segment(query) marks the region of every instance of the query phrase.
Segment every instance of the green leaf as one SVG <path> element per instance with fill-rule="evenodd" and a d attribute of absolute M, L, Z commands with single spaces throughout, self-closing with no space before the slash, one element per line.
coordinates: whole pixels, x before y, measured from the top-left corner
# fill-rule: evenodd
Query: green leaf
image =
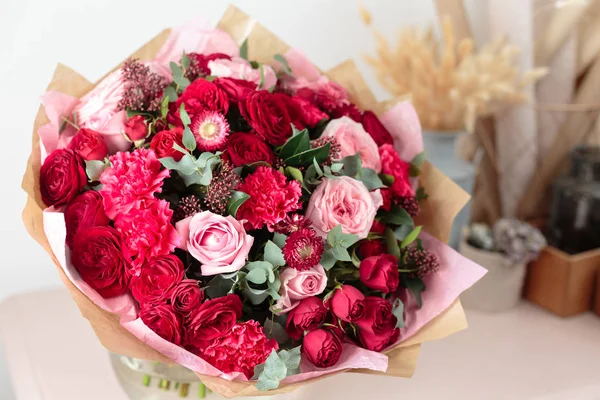
<path fill-rule="evenodd" d="M 171 103 L 176 101 L 178 97 L 176 90 L 171 86 L 167 86 L 164 90 L 164 97 L 167 98 L 168 98 L 168 102 Z"/>
<path fill-rule="evenodd" d="M 234 191 L 231 196 L 228 202 L 227 207 L 227 213 L 235 217 L 239 208 L 244 202 L 250 198 L 249 194 L 239 191 Z"/>
<path fill-rule="evenodd" d="M 190 126 L 186 126 L 184 129 L 182 141 L 186 149 L 187 149 L 192 152 L 196 149 L 196 140 L 194 136 L 189 127 Z"/>
<path fill-rule="evenodd" d="M 191 120 L 189 116 L 189 115 L 185 109 L 185 104 L 183 103 L 181 103 L 180 110 L 180 117 L 182 122 L 184 126 L 187 126 L 191 124 Z"/>
<path fill-rule="evenodd" d="M 283 326 L 279 323 L 269 318 L 264 322 L 264 332 L 268 339 L 275 339 L 280 345 L 287 342 L 289 339 L 289 337 Z M 283 361 L 287 363 L 286 359 Z"/>
<path fill-rule="evenodd" d="M 246 280 L 256 284 L 264 284 L 267 280 L 267 273 L 265 270 L 261 269 L 254 269 L 250 271 L 249 271 L 246 276 Z"/>
<path fill-rule="evenodd" d="M 182 54 L 181 60 L 181 64 L 184 69 L 185 69 L 189 68 L 190 64 L 190 60 L 185 53 L 185 50 Z"/>
<path fill-rule="evenodd" d="M 346 248 L 347 248 L 359 241 L 359 237 L 357 235 L 351 234 L 342 234 L 340 238 L 339 244 Z"/>
<path fill-rule="evenodd" d="M 395 179 L 394 176 L 387 174 L 383 174 L 383 173 L 379 175 L 379 176 L 381 180 L 384 184 L 385 185 L 389 187 L 392 186 Z"/>
<path fill-rule="evenodd" d="M 298 181 L 303 184 L 303 177 L 302 172 L 298 169 L 294 167 L 287 166 L 285 169 L 285 173 L 293 179 Z"/>
<path fill-rule="evenodd" d="M 422 151 L 422 152 L 416 155 L 413 159 L 410 164 L 414 165 L 419 168 L 420 168 L 426 159 L 426 151 Z"/>
<path fill-rule="evenodd" d="M 299 367 L 301 360 L 301 346 L 300 346 L 287 350 L 282 350 L 278 353 L 279 357 L 283 360 L 287 368 L 287 372 L 286 376 L 289 376 L 297 374 L 300 372 Z"/>
<path fill-rule="evenodd" d="M 407 288 L 414 296 L 417 303 L 418 308 L 422 308 L 422 301 L 421 294 L 426 288 L 424 282 L 418 277 L 414 276 L 410 276 L 404 273 L 402 277 L 402 282 L 403 286 Z"/>
<path fill-rule="evenodd" d="M 387 228 L 386 228 L 384 236 L 387 249 L 388 253 L 394 256 L 398 259 L 400 259 L 400 247 L 398 246 L 398 242 L 395 236 L 394 237 L 394 233 L 389 227 Z"/>
<path fill-rule="evenodd" d="M 331 171 L 334 173 L 339 173 L 342 169 L 344 166 L 344 164 L 342 163 L 333 163 L 331 166 Z"/>
<path fill-rule="evenodd" d="M 327 143 L 326 145 L 299 153 L 285 159 L 284 164 L 297 167 L 301 166 L 306 167 L 312 163 L 314 158 L 319 164 L 324 163 L 327 159 L 329 155 L 330 147 L 330 143 Z"/>
<path fill-rule="evenodd" d="M 246 268 L 250 271 L 252 270 L 259 269 L 266 271 L 271 270 L 273 269 L 273 265 L 270 263 L 266 261 L 254 261 L 246 264 Z"/>
<path fill-rule="evenodd" d="M 268 262 L 274 266 L 281 266 L 285 265 L 285 259 L 284 261 L 282 250 L 276 244 L 269 240 L 265 245 L 264 254 L 264 260 Z"/>
<path fill-rule="evenodd" d="M 287 375 L 287 368 L 286 364 L 278 355 L 274 348 L 266 360 L 263 368 L 258 377 L 258 381 L 255 386 L 259 391 L 266 391 L 278 388 L 280 383 Z"/>
<path fill-rule="evenodd" d="M 348 252 L 344 247 L 340 246 L 336 246 L 331 249 L 332 254 L 337 260 L 342 261 L 348 261 L 348 262 L 352 261 L 352 260 L 349 253 Z"/>
<path fill-rule="evenodd" d="M 389 212 L 383 212 L 379 213 L 381 221 L 389 225 L 409 225 L 412 227 L 414 226 L 414 222 L 408 212 L 402 208 L 395 204 L 393 204 Z"/>
<path fill-rule="evenodd" d="M 360 181 L 366 186 L 369 191 L 372 191 L 381 188 L 385 187 L 384 183 L 381 180 L 375 170 L 368 168 L 363 168 L 359 176 Z"/>
<path fill-rule="evenodd" d="M 406 238 L 409 233 L 414 229 L 411 225 L 405 224 L 406 225 L 402 225 L 395 230 L 394 229 L 394 234 L 397 240 L 402 241 Z"/>
<path fill-rule="evenodd" d="M 173 148 L 184 154 L 189 154 L 189 152 L 185 149 L 177 144 L 178 143 L 173 143 Z"/>
<path fill-rule="evenodd" d="M 354 248 L 351 255 L 352 262 L 355 267 L 359 268 L 361 263 L 361 261 L 357 255 L 356 252 L 356 248 Z"/>
<path fill-rule="evenodd" d="M 177 83 L 177 82 L 183 78 L 183 72 L 180 66 L 176 63 L 174 62 L 170 62 L 170 67 L 173 81 Z"/>
<path fill-rule="evenodd" d="M 292 124 L 292 128 L 294 132 L 293 136 L 289 138 L 281 148 L 279 152 L 279 156 L 283 159 L 286 159 L 296 154 L 304 152 L 310 149 L 310 141 L 309 134 L 308 130 L 304 129 L 300 131 L 296 130 Z"/>
<path fill-rule="evenodd" d="M 409 172 L 410 177 L 418 177 L 420 174 L 420 168 L 410 163 Z"/>
<path fill-rule="evenodd" d="M 327 236 L 327 240 L 330 246 L 334 247 L 341 241 L 343 233 L 341 224 L 338 224 L 332 229 L 328 232 Z"/>
<path fill-rule="evenodd" d="M 206 294 L 209 298 L 215 298 L 222 297 L 226 295 L 234 289 L 238 281 L 237 274 L 236 272 L 232 278 L 226 278 L 222 275 L 218 275 L 211 279 L 207 286 L 205 290 Z"/>
<path fill-rule="evenodd" d="M 343 174 L 347 176 L 354 177 L 360 173 L 362 169 L 362 160 L 359 152 L 354 155 L 344 157 L 341 161 L 344 167 L 343 170 Z"/>
<path fill-rule="evenodd" d="M 424 191 L 426 190 L 422 187 L 419 187 L 416 192 L 415 199 L 419 202 L 423 200 L 425 200 L 430 196 Z"/>
<path fill-rule="evenodd" d="M 401 299 L 397 298 L 396 298 L 393 303 L 393 314 L 397 319 L 396 328 L 402 328 L 405 326 L 404 319 L 404 304 Z"/>
<path fill-rule="evenodd" d="M 262 89 L 265 81 L 265 75 L 264 68 L 263 64 L 260 64 L 259 67 L 260 78 L 258 88 L 261 89 Z"/>
<path fill-rule="evenodd" d="M 245 287 L 242 293 L 253 305 L 258 305 L 264 302 L 269 296 L 267 289 L 256 289 L 249 287 Z"/>
<path fill-rule="evenodd" d="M 169 98 L 168 96 L 164 96 L 163 101 L 162 100 L 160 109 L 161 117 L 163 119 L 167 117 L 168 111 Z"/>
<path fill-rule="evenodd" d="M 86 174 L 91 182 L 98 181 L 101 175 L 108 165 L 105 160 L 85 160 L 86 168 Z"/>
<path fill-rule="evenodd" d="M 190 154 L 187 154 L 182 157 L 180 161 L 176 161 L 171 157 L 160 158 L 159 160 L 164 167 L 170 170 L 174 170 L 179 172 L 184 175 L 190 175 L 197 171 L 197 167 L 193 158 Z"/>
<path fill-rule="evenodd" d="M 330 270 L 335 264 L 337 261 L 335 257 L 333 255 L 331 249 L 329 249 L 323 253 L 321 258 L 320 263 L 326 271 Z"/>
<path fill-rule="evenodd" d="M 239 54 L 240 57 L 246 60 L 248 60 L 248 39 L 246 38 L 240 47 Z"/>
<path fill-rule="evenodd" d="M 286 74 L 290 74 L 293 72 L 292 71 L 287 60 L 280 54 L 275 54 L 274 57 L 275 60 L 281 64 L 283 70 Z"/>
<path fill-rule="evenodd" d="M 400 248 L 404 249 L 417 239 L 421 231 L 422 227 L 423 226 L 418 226 L 412 230 L 402 241 L 400 245 Z"/>
<path fill-rule="evenodd" d="M 275 232 L 273 237 L 273 241 L 279 248 L 283 248 L 284 244 L 285 246 L 285 241 L 287 240 L 287 236 L 284 234 L 279 233 Z"/>

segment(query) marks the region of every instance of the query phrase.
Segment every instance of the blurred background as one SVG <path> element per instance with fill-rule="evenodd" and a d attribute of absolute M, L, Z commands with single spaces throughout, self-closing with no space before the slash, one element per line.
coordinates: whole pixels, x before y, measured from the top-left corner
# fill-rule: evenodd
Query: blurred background
<path fill-rule="evenodd" d="M 600 0 L 371 0 L 362 2 L 342 0 L 230 0 L 294 48 L 299 48 L 324 71 L 351 57 L 379 100 L 411 100 L 417 109 L 425 134 L 425 147 L 432 162 L 474 196 L 455 223 L 451 245 L 489 270 L 488 275 L 462 297 L 473 329 L 426 348 L 415 379 L 401 384 L 408 398 L 584 399 L 600 399 L 600 316 L 600 281 L 596 278 L 600 263 L 600 86 Z M 59 61 L 94 82 L 162 29 L 184 23 L 195 15 L 216 23 L 229 4 L 224 1 L 146 1 L 2 0 L 0 4 L 0 107 L 3 119 L 2 203 L 0 293 L 0 334 L 8 345 L 0 349 L 0 400 L 125 398 L 121 391 L 86 394 L 91 385 L 106 378 L 94 374 L 109 371 L 107 357 L 63 289 L 49 256 L 28 235 L 19 217 L 26 198 L 19 185 L 30 149 L 31 127 L 43 93 Z M 75 365 L 69 370 L 78 378 L 63 382 L 42 377 L 56 360 L 38 360 L 31 353 L 51 351 L 36 341 L 46 335 L 78 344 L 81 351 L 100 358 L 106 365 Z M 40 299 L 47 299 L 42 306 L 48 325 L 34 325 L 30 304 L 40 304 Z M 52 331 L 52 320 L 73 321 L 72 332 Z M 35 375 L 39 386 L 21 389 L 18 377 Z M 363 386 L 347 398 L 361 398 L 369 394 L 367 378 L 357 378 Z M 6 325 L 8 314 L 22 319 L 23 326 Z M 108 381 L 118 387 L 113 376 Z"/>

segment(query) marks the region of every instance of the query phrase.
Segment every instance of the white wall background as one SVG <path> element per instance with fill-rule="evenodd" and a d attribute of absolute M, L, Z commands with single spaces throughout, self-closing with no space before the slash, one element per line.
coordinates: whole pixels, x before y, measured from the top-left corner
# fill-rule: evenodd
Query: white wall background
<path fill-rule="evenodd" d="M 31 128 L 39 103 L 39 96 L 43 93 L 57 62 L 64 63 L 94 81 L 165 27 L 181 24 L 192 15 L 200 15 L 211 21 L 217 21 L 228 4 L 223 0 L 135 0 L 0 0 L 0 202 L 2 213 L 0 224 L 0 301 L 12 294 L 61 284 L 48 255 L 28 236 L 19 217 L 26 198 L 19 186 L 30 149 Z M 360 21 L 357 0 L 233 0 L 232 2 L 257 19 L 292 46 L 300 48 L 321 68 L 327 69 L 350 57 L 354 58 L 380 98 L 384 94 L 360 56 L 371 51 L 374 43 L 370 34 Z M 424 25 L 437 22 L 433 0 L 364 0 L 372 14 L 375 25 L 392 38 L 399 27 L 406 25 Z M 476 36 L 485 36 L 486 1 L 468 0 L 467 6 Z"/>

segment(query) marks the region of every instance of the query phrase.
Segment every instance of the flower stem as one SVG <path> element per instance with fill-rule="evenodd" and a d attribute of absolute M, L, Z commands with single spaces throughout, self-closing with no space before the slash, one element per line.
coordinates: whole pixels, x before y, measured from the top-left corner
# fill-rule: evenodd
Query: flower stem
<path fill-rule="evenodd" d="M 198 396 L 200 399 L 204 399 L 206 396 L 206 387 L 201 381 L 199 384 Z"/>

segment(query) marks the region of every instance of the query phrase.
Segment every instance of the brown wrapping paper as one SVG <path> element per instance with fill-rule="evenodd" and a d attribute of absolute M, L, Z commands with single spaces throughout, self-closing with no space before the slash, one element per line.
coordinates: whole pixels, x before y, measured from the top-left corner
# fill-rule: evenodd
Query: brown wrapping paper
<path fill-rule="evenodd" d="M 52 252 L 43 229 L 42 211 L 45 207 L 40 197 L 39 182 L 40 154 L 38 128 L 48 122 L 44 109 L 40 106 L 33 128 L 32 150 L 21 186 L 29 196 L 23 212 L 23 221 L 30 234 L 49 254 L 57 267 L 57 271 L 83 315 L 90 323 L 104 347 L 113 352 L 138 358 L 168 363 L 172 361 L 140 341 L 120 325 L 118 315 L 107 312 L 97 306 L 74 286 L 65 275 Z M 451 180 L 429 164 L 422 168 L 421 182 L 430 196 L 423 204 L 423 212 L 418 222 L 423 225 L 426 231 L 441 240 L 447 240 L 454 217 L 468 201 L 468 195 Z M 464 312 L 458 299 L 452 306 L 433 320 L 410 339 L 387 351 L 389 359 L 388 375 L 410 377 L 414 372 L 421 343 L 440 339 L 467 327 Z M 230 33 L 238 43 L 248 34 L 250 58 L 269 63 L 275 54 L 284 52 L 290 47 L 235 7 L 229 7 L 218 27 Z M 353 100 L 362 107 L 373 109 L 381 109 L 353 62 L 345 62 L 325 73 L 331 78 L 347 88 Z M 300 386 L 324 377 L 293 384 L 282 384 L 277 390 L 266 392 L 257 391 L 251 382 L 235 381 L 231 382 L 217 377 L 198 376 L 208 387 L 226 397 L 241 396 L 271 395 L 288 392 Z M 94 85 L 68 67 L 58 64 L 48 90 L 56 90 L 72 96 L 80 97 L 89 91 Z M 153 59 L 170 33 L 166 29 L 131 56 L 146 60 Z M 371 371 L 357 370 L 350 372 L 375 373 Z"/>

